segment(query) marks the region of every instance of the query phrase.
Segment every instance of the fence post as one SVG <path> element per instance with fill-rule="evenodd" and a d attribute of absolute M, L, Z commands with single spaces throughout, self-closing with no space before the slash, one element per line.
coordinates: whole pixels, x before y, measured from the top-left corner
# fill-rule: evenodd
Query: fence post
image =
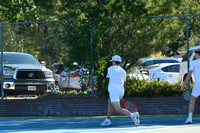
<path fill-rule="evenodd" d="M 186 17 L 186 26 L 187 40 L 187 59 L 188 69 L 187 67 L 188 71 L 188 75 L 189 74 L 190 60 L 188 59 L 190 59 L 189 55 L 190 57 L 189 52 L 189 27 L 188 22 L 189 24 L 188 20 L 189 22 L 188 17 L 187 15 Z M 188 91 L 190 88 L 190 79 L 188 82 Z"/>
<path fill-rule="evenodd" d="M 93 39 L 93 30 L 92 19 L 88 20 L 90 21 L 90 44 L 91 58 L 91 66 L 92 64 L 91 69 L 91 78 L 92 92 L 92 96 L 94 96 L 94 82 L 93 69 L 93 45 L 92 47 Z"/>
<path fill-rule="evenodd" d="M 3 84 L 4 83 L 3 70 L 3 23 L 0 23 L 0 35 L 1 41 L 0 39 L 1 47 L 1 98 L 3 101 L 4 97 Z"/>

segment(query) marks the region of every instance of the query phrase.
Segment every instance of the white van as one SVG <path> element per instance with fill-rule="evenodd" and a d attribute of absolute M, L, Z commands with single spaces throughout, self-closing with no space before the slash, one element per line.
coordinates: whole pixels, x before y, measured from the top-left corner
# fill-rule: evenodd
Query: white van
<path fill-rule="evenodd" d="M 187 75 L 188 71 L 187 55 L 187 52 L 184 56 L 180 65 L 180 73 L 179 78 L 181 81 L 182 83 L 184 81 Z M 194 60 L 195 60 L 195 52 L 194 51 L 198 49 L 200 49 L 200 45 L 196 46 L 195 46 L 189 49 L 189 60 L 190 62 Z M 194 76 L 192 73 L 191 79 L 192 83 L 194 80 Z"/>

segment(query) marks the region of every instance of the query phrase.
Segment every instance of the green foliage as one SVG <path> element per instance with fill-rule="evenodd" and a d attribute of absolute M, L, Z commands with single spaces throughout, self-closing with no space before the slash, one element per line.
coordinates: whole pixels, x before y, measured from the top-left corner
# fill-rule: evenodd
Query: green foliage
<path fill-rule="evenodd" d="M 98 88 L 96 93 L 98 94 L 96 95 L 104 96 L 108 97 L 109 96 L 108 89 L 108 79 L 105 79 L 101 74 L 99 77 L 98 75 L 97 82 L 97 88 Z"/>
<path fill-rule="evenodd" d="M 168 96 L 181 95 L 182 93 L 181 89 L 180 91 L 181 85 L 180 83 L 176 84 L 171 84 L 167 82 L 161 81 L 157 81 L 151 82 L 144 80 L 140 80 L 135 78 L 129 79 L 131 78 L 128 78 L 125 85 L 125 97 L 146 97 L 163 96 Z M 107 95 L 108 97 L 107 86 L 103 88 L 105 89 L 99 90 L 101 95 Z M 190 88 L 192 88 L 193 84 L 192 83 Z M 186 90 L 188 86 L 186 86 L 185 89 Z"/>
<path fill-rule="evenodd" d="M 55 62 L 62 62 L 68 65 L 72 64 L 74 61 L 89 68 L 94 64 L 94 70 L 99 72 L 99 67 L 105 75 L 107 65 L 103 65 L 104 69 L 103 71 L 101 65 L 103 60 L 108 61 L 114 54 L 118 54 L 123 57 L 123 67 L 127 70 L 131 68 L 137 61 L 140 58 L 146 57 L 151 54 L 159 51 L 164 47 L 168 48 L 168 55 L 174 54 L 185 42 L 184 36 L 185 30 L 185 19 L 174 18 L 148 19 L 116 20 L 104 20 L 101 18 L 124 17 L 136 17 L 145 16 L 168 15 L 189 14 L 196 13 L 198 4 L 196 1 L 183 0 L 140 0 L 142 1 L 134 0 L 111 0 L 95 0 L 91 1 L 83 0 L 67 1 L 61 0 L 57 1 L 51 0 L 15 0 L 11 1 L 5 0 L 1 0 L 0 3 L 0 20 L 3 22 L 16 22 L 39 21 L 58 20 L 81 19 L 86 19 L 91 18 L 96 19 L 93 23 L 93 53 L 91 58 L 90 43 L 90 23 L 86 21 L 69 22 L 57 24 L 55 23 L 28 25 L 5 27 L 6 31 L 11 30 L 10 32 L 3 34 L 12 35 L 12 38 L 4 38 L 6 46 L 4 50 L 8 51 L 10 50 L 20 52 L 24 47 L 24 51 L 33 54 L 38 58 L 47 62 L 48 66 Z M 16 41 L 9 41 L 13 39 Z"/>
<path fill-rule="evenodd" d="M 78 98 L 76 97 L 80 98 L 89 97 L 91 94 L 90 90 L 87 94 L 82 93 L 84 92 L 80 90 L 67 90 L 65 91 L 59 91 L 55 93 L 47 93 L 40 96 L 37 98 L 68 98 L 75 97 Z"/>
<path fill-rule="evenodd" d="M 166 96 L 181 95 L 182 93 L 181 89 L 180 91 L 181 85 L 180 83 L 175 84 L 171 84 L 167 82 L 163 81 L 157 81 L 151 82 L 144 80 L 140 80 L 133 78 L 132 79 L 128 79 L 125 86 L 126 90 L 126 96 L 130 97 L 139 96 L 144 97 L 161 96 Z M 194 87 L 193 86 L 193 84 L 191 84 L 190 88 Z M 188 86 L 186 86 L 185 89 L 186 90 Z"/>
<path fill-rule="evenodd" d="M 122 57 L 122 66 L 127 72 L 135 65 L 139 58 L 144 58 L 161 51 L 168 56 L 176 54 L 178 50 L 185 50 L 184 45 L 186 42 L 185 30 L 186 22 L 185 18 L 154 18 L 110 20 L 104 18 L 131 17 L 141 17 L 152 16 L 171 15 L 194 14 L 198 13 L 200 5 L 198 1 L 184 0 L 125 0 L 72 0 L 1 0 L 0 3 L 0 21 L 4 23 L 13 22 L 43 21 L 56 20 L 78 20 L 76 21 L 58 22 L 54 23 L 50 22 L 46 23 L 7 25 L 4 26 L 4 50 L 9 51 L 24 52 L 32 54 L 38 59 L 46 62 L 49 68 L 52 63 L 61 62 L 68 66 L 75 62 L 82 66 L 86 66 L 91 72 L 92 66 L 94 69 L 94 73 L 97 77 L 98 81 L 97 82 L 98 89 L 104 90 L 107 82 L 105 79 L 107 69 L 109 66 L 109 61 L 113 55 L 117 54 Z M 190 46 L 200 44 L 199 37 L 199 17 L 190 17 L 190 34 L 194 33 L 190 37 Z M 91 30 L 93 43 L 91 44 Z M 91 21 L 84 19 L 94 19 Z M 142 90 L 146 90 L 144 86 Z"/>
<path fill-rule="evenodd" d="M 178 96 L 182 95 L 182 91 L 180 90 L 181 86 L 181 84 L 179 83 L 175 84 L 171 84 L 167 82 L 163 81 L 156 81 L 152 82 L 144 80 L 140 80 L 135 78 L 128 78 L 125 85 L 125 97 L 147 97 L 166 96 Z M 69 98 L 73 97 L 80 98 L 85 98 L 90 97 L 92 93 L 90 89 L 86 95 L 85 96 L 84 91 L 80 90 L 67 90 L 65 91 L 59 91 L 55 93 L 49 93 L 39 96 L 39 98 Z M 107 89 L 108 83 L 108 81 L 104 80 L 104 84 L 102 84 L 101 89 L 102 87 L 101 91 L 100 89 L 94 91 L 96 97 L 101 97 L 106 98 L 104 97 L 109 97 L 109 94 Z M 191 91 L 192 89 L 194 84 L 193 82 L 190 86 Z M 183 91 L 186 91 L 188 87 L 188 85 L 187 84 Z"/>

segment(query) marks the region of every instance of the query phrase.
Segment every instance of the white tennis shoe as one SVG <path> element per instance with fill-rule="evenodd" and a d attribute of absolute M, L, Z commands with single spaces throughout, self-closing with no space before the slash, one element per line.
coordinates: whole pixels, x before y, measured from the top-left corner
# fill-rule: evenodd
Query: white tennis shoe
<path fill-rule="evenodd" d="M 192 124 L 192 118 L 187 118 L 185 122 L 187 124 Z"/>
<path fill-rule="evenodd" d="M 137 112 L 134 113 L 133 114 L 132 112 L 131 117 L 136 127 L 139 126 L 140 122 L 139 117 L 139 113 Z"/>
<path fill-rule="evenodd" d="M 111 126 L 111 121 L 107 119 L 105 119 L 104 122 L 101 123 L 101 126 Z"/>

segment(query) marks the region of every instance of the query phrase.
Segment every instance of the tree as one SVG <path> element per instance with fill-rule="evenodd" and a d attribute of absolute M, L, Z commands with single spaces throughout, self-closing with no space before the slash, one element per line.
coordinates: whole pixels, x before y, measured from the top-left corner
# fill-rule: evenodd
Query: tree
<path fill-rule="evenodd" d="M 49 65 L 54 62 L 64 62 L 67 66 L 75 62 L 88 67 L 94 66 L 95 74 L 101 77 L 102 73 L 106 75 L 106 69 L 109 65 L 109 61 L 114 54 L 117 54 L 123 57 L 122 67 L 127 71 L 131 69 L 140 57 L 141 58 L 146 57 L 151 54 L 160 51 L 164 51 L 163 48 L 167 48 L 168 55 L 173 55 L 178 51 L 185 42 L 185 18 L 163 18 L 119 19 L 109 19 L 107 18 L 128 17 L 136 17 L 155 16 L 168 15 L 191 14 L 195 14 L 199 9 L 199 5 L 198 1 L 182 0 L 111 0 L 77 0 L 73 1 L 59 0 L 18 0 L 8 1 L 4 0 L 0 2 L 0 10 L 2 15 L 0 18 L 2 22 L 40 21 L 57 20 L 77 20 L 57 23 L 40 23 L 24 25 L 18 25 L 5 28 L 5 49 L 19 51 L 21 46 L 21 40 L 23 40 L 24 51 L 34 54 L 38 59 L 45 60 Z M 92 57 L 91 58 L 90 36 L 91 26 L 92 24 L 93 36 L 93 41 L 92 45 L 93 49 Z M 197 26 L 193 28 L 192 27 L 190 32 L 193 33 L 198 33 L 198 22 L 195 18 L 193 23 Z M 192 34 L 191 41 L 195 42 L 192 37 L 199 41 L 199 34 Z M 13 42 L 9 41 L 13 39 L 18 41 Z M 16 43 L 17 47 L 11 46 Z M 13 36 L 11 39 L 9 35 Z"/>

